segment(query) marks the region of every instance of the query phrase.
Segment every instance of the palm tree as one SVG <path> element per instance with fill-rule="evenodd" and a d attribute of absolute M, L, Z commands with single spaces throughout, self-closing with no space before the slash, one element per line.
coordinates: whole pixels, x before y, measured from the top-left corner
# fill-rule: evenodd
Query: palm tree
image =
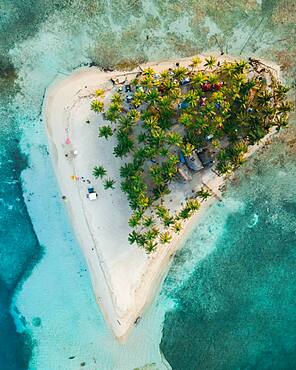
<path fill-rule="evenodd" d="M 196 68 L 200 65 L 201 61 L 202 60 L 198 57 L 194 57 L 192 60 L 192 64 L 191 62 L 190 66 L 192 69 Z"/>
<path fill-rule="evenodd" d="M 91 110 L 93 110 L 93 111 L 98 113 L 103 111 L 104 107 L 104 103 L 102 101 L 94 100 L 91 103 Z"/>
<path fill-rule="evenodd" d="M 202 187 L 198 192 L 197 190 L 197 194 L 203 201 L 206 200 L 209 196 L 210 198 L 211 193 L 209 191 Z"/>
<path fill-rule="evenodd" d="M 131 109 L 128 113 L 128 117 L 135 123 L 141 118 L 141 114 L 138 110 L 134 109 Z"/>
<path fill-rule="evenodd" d="M 271 101 L 272 97 L 272 94 L 270 92 L 266 91 L 262 91 L 258 93 L 257 92 L 256 98 L 257 102 L 260 106 L 265 104 Z"/>
<path fill-rule="evenodd" d="M 134 165 L 133 163 L 124 163 L 124 165 L 120 167 L 120 176 L 124 178 L 126 177 L 130 177 L 135 174 L 137 170 Z"/>
<path fill-rule="evenodd" d="M 175 233 L 179 234 L 182 229 L 182 225 L 181 222 L 175 220 L 172 226 L 172 228 Z"/>
<path fill-rule="evenodd" d="M 140 193 L 137 200 L 138 208 L 144 210 L 146 210 L 150 204 L 150 199 L 144 192 L 140 192 Z"/>
<path fill-rule="evenodd" d="M 113 151 L 116 157 L 118 157 L 122 158 L 122 157 L 127 155 L 134 147 L 134 143 L 130 135 L 125 131 L 121 129 L 117 132 L 117 140 L 118 142 Z"/>
<path fill-rule="evenodd" d="M 118 101 L 116 102 L 111 102 L 109 106 L 109 110 L 112 112 L 119 113 L 122 111 L 122 102 L 118 102 Z"/>
<path fill-rule="evenodd" d="M 153 188 L 153 193 L 155 200 L 157 200 L 161 198 L 166 195 L 170 194 L 170 190 L 166 184 L 161 184 Z"/>
<path fill-rule="evenodd" d="M 183 80 L 186 76 L 188 72 L 187 68 L 181 66 L 173 70 L 174 74 L 174 78 L 175 78 L 179 81 Z"/>
<path fill-rule="evenodd" d="M 281 84 L 281 83 L 276 82 L 276 83 L 271 84 L 276 86 L 272 86 L 274 87 L 274 91 L 275 99 L 278 100 L 278 99 L 281 100 L 285 97 L 287 93 L 290 89 L 290 88 L 286 86 Z"/>
<path fill-rule="evenodd" d="M 234 63 L 234 72 L 237 74 L 241 74 L 245 73 L 246 68 L 250 65 L 245 61 L 243 60 L 239 61 L 238 61 Z"/>
<path fill-rule="evenodd" d="M 213 69 L 216 65 L 217 59 L 211 56 L 210 57 L 205 59 L 205 62 L 207 62 L 203 65 L 206 65 L 204 66 L 210 69 Z"/>
<path fill-rule="evenodd" d="M 200 102 L 200 96 L 196 90 L 191 90 L 187 93 L 186 98 L 186 100 L 191 108 L 194 108 L 198 106 Z"/>
<path fill-rule="evenodd" d="M 120 115 L 119 122 L 120 128 L 124 130 L 125 128 L 127 131 L 128 132 L 131 127 L 133 122 L 132 121 L 132 120 L 129 115 L 122 115 L 121 117 Z"/>
<path fill-rule="evenodd" d="M 171 216 L 167 216 L 169 217 L 165 217 L 163 220 L 163 223 L 166 228 L 170 226 L 174 223 L 174 218 Z"/>
<path fill-rule="evenodd" d="M 191 143 L 186 143 L 181 146 L 182 151 L 185 157 L 186 156 L 190 156 L 192 155 L 195 148 Z"/>
<path fill-rule="evenodd" d="M 170 97 L 166 96 L 159 96 L 158 102 L 159 108 L 163 111 L 171 110 L 172 106 L 172 99 L 171 101 Z"/>
<path fill-rule="evenodd" d="M 140 239 L 140 233 L 139 233 L 134 230 L 129 234 L 128 239 L 128 240 L 130 244 L 134 244 L 136 241 L 137 245 Z"/>
<path fill-rule="evenodd" d="M 159 186 L 160 185 L 163 183 L 162 173 L 161 166 L 158 164 L 153 164 L 149 169 L 150 175 L 151 175 L 153 180 L 155 184 Z"/>
<path fill-rule="evenodd" d="M 283 113 L 288 113 L 292 111 L 293 110 L 293 106 L 292 102 L 282 102 L 277 109 L 278 109 L 278 112 Z"/>
<path fill-rule="evenodd" d="M 191 114 L 187 113 L 182 113 L 180 117 L 179 118 L 179 122 L 184 126 L 188 128 L 188 127 L 192 126 L 193 122 L 193 116 Z"/>
<path fill-rule="evenodd" d="M 118 93 L 114 93 L 111 99 L 111 102 L 117 104 L 121 105 L 123 102 L 123 98 L 121 94 L 117 92 Z"/>
<path fill-rule="evenodd" d="M 182 137 L 179 133 L 174 131 L 171 131 L 166 134 L 166 139 L 168 143 L 169 144 L 175 146 L 181 146 L 182 142 Z"/>
<path fill-rule="evenodd" d="M 103 178 L 107 173 L 106 169 L 102 166 L 95 166 L 92 173 L 95 178 Z"/>
<path fill-rule="evenodd" d="M 133 96 L 132 104 L 136 107 L 139 107 L 144 101 L 146 97 L 146 96 L 145 92 L 141 91 L 136 91 Z"/>
<path fill-rule="evenodd" d="M 186 208 L 181 209 L 177 217 L 178 219 L 182 218 L 181 219 L 185 220 L 189 218 L 190 216 L 190 211 L 189 209 L 185 207 Z"/>
<path fill-rule="evenodd" d="M 197 199 L 190 199 L 186 202 L 186 206 L 184 206 L 190 210 L 190 212 L 194 212 L 198 210 L 200 208 L 200 204 Z"/>
<path fill-rule="evenodd" d="M 151 117 L 148 117 L 144 120 L 143 125 L 144 127 L 149 129 L 156 128 L 158 125 L 158 118 L 154 116 L 149 116 Z"/>
<path fill-rule="evenodd" d="M 214 84 L 218 82 L 219 80 L 219 76 L 217 74 L 213 73 L 211 73 L 208 78 L 208 82 L 211 84 Z"/>
<path fill-rule="evenodd" d="M 170 78 L 170 75 L 168 70 L 165 70 L 161 72 L 160 75 L 162 80 L 166 80 Z"/>
<path fill-rule="evenodd" d="M 156 239 L 156 236 L 152 229 L 148 229 L 150 230 L 147 230 L 144 234 L 146 241 L 152 241 Z"/>
<path fill-rule="evenodd" d="M 108 179 L 104 181 L 104 188 L 105 190 L 110 189 L 114 189 L 114 185 L 116 181 L 112 179 Z"/>
<path fill-rule="evenodd" d="M 163 206 L 159 205 L 157 206 L 156 207 L 156 213 L 157 217 L 161 219 L 162 220 L 168 217 L 169 217 L 169 212 L 167 208 Z"/>
<path fill-rule="evenodd" d="M 144 245 L 146 252 L 149 253 L 153 252 L 156 248 L 157 247 L 157 243 L 153 241 L 146 241 L 146 243 Z"/>
<path fill-rule="evenodd" d="M 106 120 L 110 121 L 111 122 L 115 122 L 119 117 L 119 112 L 110 110 L 109 108 L 105 113 L 105 116 Z"/>
<path fill-rule="evenodd" d="M 199 86 L 206 81 L 206 76 L 200 71 L 199 71 L 195 73 L 194 74 L 191 78 L 192 84 L 197 87 L 201 87 Z"/>
<path fill-rule="evenodd" d="M 111 127 L 111 126 L 106 125 L 104 126 L 99 127 L 99 137 L 105 137 L 103 138 L 108 139 L 108 137 L 112 136 L 113 135 L 113 131 Z"/>
<path fill-rule="evenodd" d="M 149 91 L 146 95 L 146 100 L 145 98 L 146 102 L 147 102 L 151 105 L 156 105 L 157 101 L 158 103 L 159 96 L 159 92 L 156 90 L 153 90 Z"/>
<path fill-rule="evenodd" d="M 166 231 L 160 234 L 160 242 L 161 244 L 165 244 L 169 243 L 172 239 L 172 238 L 171 234 L 167 231 Z"/>
<path fill-rule="evenodd" d="M 142 225 L 145 227 L 149 227 L 153 226 L 155 222 L 153 218 L 150 216 L 146 216 L 143 218 Z"/>
<path fill-rule="evenodd" d="M 151 67 L 146 68 L 143 72 L 143 75 L 150 77 L 154 77 L 155 73 L 154 69 Z"/>
<path fill-rule="evenodd" d="M 130 227 L 134 228 L 138 226 L 140 222 L 142 216 L 141 212 L 134 212 L 130 218 L 129 219 L 128 223 Z"/>
<path fill-rule="evenodd" d="M 95 95 L 98 97 L 104 97 L 104 90 L 102 89 L 98 89 L 95 91 Z"/>

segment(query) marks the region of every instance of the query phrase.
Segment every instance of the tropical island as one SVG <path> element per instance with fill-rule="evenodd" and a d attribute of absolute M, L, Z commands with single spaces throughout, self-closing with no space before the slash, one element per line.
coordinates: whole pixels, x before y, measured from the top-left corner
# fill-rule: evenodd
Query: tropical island
<path fill-rule="evenodd" d="M 103 72 L 95 68 L 82 69 L 70 76 L 55 83 L 46 94 L 44 109 L 46 128 L 55 169 L 65 204 L 88 264 L 96 298 L 116 337 L 123 340 L 131 328 L 138 322 L 144 308 L 158 288 L 168 268 L 171 258 L 203 211 L 217 199 L 221 199 L 221 188 L 227 175 L 244 162 L 245 158 L 249 155 L 276 130 L 286 126 L 292 105 L 287 98 L 288 88 L 281 83 L 277 66 L 251 58 L 247 61 L 238 61 L 230 57 L 208 57 L 203 56 L 161 63 L 149 64 L 124 73 L 117 71 Z"/>

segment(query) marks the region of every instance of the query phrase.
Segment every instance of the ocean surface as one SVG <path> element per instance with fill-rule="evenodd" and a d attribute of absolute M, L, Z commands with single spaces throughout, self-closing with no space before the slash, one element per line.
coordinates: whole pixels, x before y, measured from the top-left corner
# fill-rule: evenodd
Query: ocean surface
<path fill-rule="evenodd" d="M 127 342 L 122 346 L 114 340 L 95 303 L 85 262 L 62 205 L 50 159 L 41 114 L 43 97 L 47 86 L 57 77 L 69 74 L 73 69 L 92 63 L 109 69 L 123 63 L 134 63 L 188 56 L 207 51 L 223 52 L 238 56 L 266 58 L 282 65 L 283 79 L 296 87 L 296 6 L 294 0 L 182 0 L 178 1 L 164 0 L 0 0 L 0 309 L 0 370 L 67 370 L 88 369 L 92 370 L 175 369 L 185 370 L 296 369 L 295 265 L 296 237 L 296 145 L 295 120 L 291 119 L 291 128 L 280 133 L 273 143 L 255 156 L 238 171 L 233 182 L 227 185 L 224 200 L 210 208 L 177 255 L 159 294 Z M 296 99 L 292 89 L 291 98 Z"/>

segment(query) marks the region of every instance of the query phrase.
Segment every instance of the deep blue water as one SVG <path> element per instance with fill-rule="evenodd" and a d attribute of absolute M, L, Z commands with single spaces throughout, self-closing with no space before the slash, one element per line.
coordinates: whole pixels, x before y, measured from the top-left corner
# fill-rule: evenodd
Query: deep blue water
<path fill-rule="evenodd" d="M 0 116 L 2 131 L 0 138 L 0 145 L 1 149 L 0 156 L 0 176 L 1 180 L 0 195 L 0 218 L 1 222 L 0 233 L 0 319 L 1 326 L 0 337 L 0 368 L 4 370 L 7 369 L 23 369 L 27 368 L 30 352 L 31 343 L 30 338 L 16 332 L 15 325 L 9 310 L 13 293 L 20 287 L 20 283 L 31 270 L 40 257 L 42 249 L 39 244 L 31 223 L 23 198 L 22 189 L 20 181 L 20 173 L 26 166 L 26 159 L 21 153 L 18 146 L 19 136 L 19 132 L 12 121 L 8 122 L 11 126 L 9 128 L 3 123 L 7 122 L 7 111 L 1 112 Z"/>
<path fill-rule="evenodd" d="M 24 193 L 20 175 L 31 162 L 19 148 L 26 127 L 41 130 L 40 111 L 44 89 L 59 72 L 66 73 L 76 66 L 94 61 L 100 66 L 109 67 L 123 60 L 155 60 L 177 56 L 185 56 L 208 50 L 223 51 L 236 55 L 255 55 L 275 60 L 283 65 L 283 75 L 295 84 L 296 22 L 295 1 L 196 1 L 86 0 L 49 1 L 45 0 L 0 0 L 0 269 L 0 370 L 27 369 L 33 347 L 38 345 L 28 329 L 19 334 L 10 312 L 11 303 L 16 293 L 22 289 L 22 284 L 41 260 L 44 248 L 40 246 L 26 206 L 35 194 Z M 230 215 L 212 253 L 195 267 L 183 285 L 175 291 L 173 271 L 169 276 L 163 290 L 177 302 L 176 310 L 166 313 L 161 348 L 173 369 L 295 369 L 295 322 L 293 316 L 295 295 L 293 267 L 295 263 L 295 152 L 286 150 L 286 144 L 279 144 L 270 154 L 274 161 L 265 166 L 266 156 L 243 173 L 235 186 L 228 188 L 229 196 L 245 203 L 245 212 Z M 181 269 L 187 257 L 185 247 L 174 263 Z M 253 222 L 254 214 L 258 215 L 258 222 L 252 229 L 248 226 Z M 22 324 L 26 327 L 26 317 L 21 317 Z M 193 235 L 189 243 L 197 242 Z M 283 168 L 286 176 L 279 175 Z M 44 41 L 39 37 L 47 35 Z"/>

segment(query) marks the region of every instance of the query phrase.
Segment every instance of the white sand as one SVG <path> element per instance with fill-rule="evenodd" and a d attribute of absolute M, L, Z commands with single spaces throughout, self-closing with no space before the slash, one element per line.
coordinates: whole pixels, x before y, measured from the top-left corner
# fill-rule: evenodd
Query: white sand
<path fill-rule="evenodd" d="M 115 137 L 108 140 L 98 138 L 98 126 L 104 122 L 98 117 L 101 116 L 90 111 L 90 102 L 96 88 L 111 89 L 110 77 L 115 79 L 124 72 L 105 73 L 93 67 L 80 69 L 69 76 L 54 83 L 47 92 L 44 105 L 44 115 L 50 150 L 62 195 L 66 197 L 65 203 L 73 225 L 74 230 L 82 248 L 88 265 L 96 298 L 105 318 L 109 323 L 116 337 L 121 340 L 125 339 L 138 316 L 142 314 L 144 307 L 153 297 L 166 273 L 173 255 L 204 210 L 215 201 L 215 197 L 203 203 L 199 212 L 189 220 L 180 234 L 175 237 L 168 247 L 160 245 L 155 253 L 148 255 L 136 246 L 130 246 L 127 240 L 129 232 L 128 219 L 131 214 L 126 197 L 120 190 L 119 168 L 123 162 L 112 155 Z M 101 181 L 94 179 L 91 174 L 94 165 L 102 165 L 108 170 L 108 176 L 116 180 L 116 190 L 104 190 Z M 220 197 L 219 187 L 223 182 L 223 178 L 217 176 L 211 171 L 206 171 L 197 182 L 207 184 Z M 98 194 L 98 199 L 92 202 L 86 197 L 88 185 L 81 177 L 90 180 Z M 157 72 L 174 65 L 176 61 L 155 64 L 151 63 L 141 67 L 152 66 Z M 183 65 L 189 65 L 192 58 L 178 60 Z M 72 157 L 70 151 L 76 149 L 79 155 Z M 71 179 L 72 175 L 80 177 L 78 181 Z M 67 137 L 71 140 L 71 144 L 66 144 Z M 85 120 L 91 121 L 88 125 Z"/>

